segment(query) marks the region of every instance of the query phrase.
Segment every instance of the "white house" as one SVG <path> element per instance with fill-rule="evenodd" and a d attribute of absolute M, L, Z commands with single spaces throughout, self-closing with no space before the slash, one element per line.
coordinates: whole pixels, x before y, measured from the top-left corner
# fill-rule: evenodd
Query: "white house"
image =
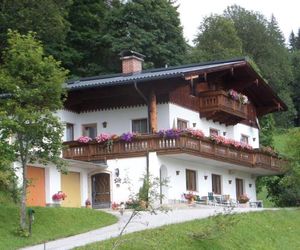
<path fill-rule="evenodd" d="M 68 97 L 64 106 L 57 114 L 66 126 L 64 138 L 66 146 L 62 156 L 69 162 L 69 175 L 63 175 L 57 171 L 55 166 L 29 166 L 29 176 L 34 184 L 29 188 L 28 205 L 47 205 L 53 203 L 52 196 L 59 191 L 65 192 L 67 197 L 62 206 L 84 206 L 87 199 L 91 200 L 93 207 L 108 207 L 114 202 L 126 202 L 130 194 L 129 185 L 123 181 L 130 179 L 132 191 L 137 192 L 142 184 L 140 179 L 147 170 L 154 176 L 169 179 L 168 187 L 160 188 L 166 199 L 160 202 L 167 203 L 182 199 L 183 193 L 192 192 L 201 196 L 207 196 L 209 191 L 221 195 L 229 195 L 234 199 L 245 193 L 252 201 L 256 200 L 255 180 L 258 175 L 272 175 L 279 172 L 281 161 L 276 156 L 259 148 L 259 125 L 257 117 L 273 112 L 286 109 L 286 106 L 248 62 L 245 58 L 142 71 L 143 55 L 132 51 L 122 53 L 122 74 L 108 75 L 86 78 L 67 83 Z M 92 141 L 85 143 L 76 141 L 80 136 L 87 136 L 93 139 L 98 135 L 113 134 L 120 135 L 129 131 L 141 134 L 130 140 L 115 139 L 111 144 Z M 163 135 L 157 131 L 170 129 Z"/>

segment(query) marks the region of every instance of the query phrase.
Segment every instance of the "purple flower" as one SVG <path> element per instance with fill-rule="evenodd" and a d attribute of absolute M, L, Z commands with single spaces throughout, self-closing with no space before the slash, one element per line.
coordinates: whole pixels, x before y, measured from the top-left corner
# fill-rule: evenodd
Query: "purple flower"
<path fill-rule="evenodd" d="M 121 140 L 125 141 L 126 142 L 131 142 L 133 139 L 135 135 L 134 133 L 126 132 L 128 133 L 124 133 L 120 136 Z"/>

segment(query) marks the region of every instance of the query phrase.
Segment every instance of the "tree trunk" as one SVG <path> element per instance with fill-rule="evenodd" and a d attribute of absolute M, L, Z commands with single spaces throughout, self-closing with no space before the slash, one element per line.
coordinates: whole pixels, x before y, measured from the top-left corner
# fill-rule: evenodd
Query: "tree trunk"
<path fill-rule="evenodd" d="M 22 229 L 26 229 L 26 224 L 27 226 L 26 219 L 26 200 L 27 182 L 27 164 L 24 162 L 22 162 L 22 175 L 23 179 L 22 184 L 21 201 L 20 218 L 20 226 Z"/>

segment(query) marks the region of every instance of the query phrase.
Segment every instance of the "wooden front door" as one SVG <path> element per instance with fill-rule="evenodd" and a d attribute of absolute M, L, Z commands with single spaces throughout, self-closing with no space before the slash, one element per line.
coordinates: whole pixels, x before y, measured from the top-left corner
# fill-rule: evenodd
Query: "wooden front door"
<path fill-rule="evenodd" d="M 92 176 L 92 190 L 93 208 L 109 208 L 110 206 L 111 201 L 110 188 L 110 174 L 104 173 L 100 173 Z"/>
<path fill-rule="evenodd" d="M 236 197 L 238 200 L 240 196 L 244 194 L 244 189 L 243 180 L 241 179 L 236 178 Z"/>

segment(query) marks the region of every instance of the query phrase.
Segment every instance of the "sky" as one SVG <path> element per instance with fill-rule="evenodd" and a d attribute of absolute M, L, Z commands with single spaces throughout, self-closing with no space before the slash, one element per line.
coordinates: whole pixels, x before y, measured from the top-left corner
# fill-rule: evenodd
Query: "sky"
<path fill-rule="evenodd" d="M 191 45 L 197 33 L 198 28 L 204 17 L 213 14 L 222 14 L 226 7 L 236 4 L 248 10 L 251 10 L 259 12 L 265 16 L 269 20 L 273 13 L 287 41 L 292 29 L 296 35 L 300 24 L 300 16 L 299 12 L 300 8 L 300 3 L 296 0 L 177 0 L 179 7 L 180 18 L 184 29 L 184 35 Z"/>

